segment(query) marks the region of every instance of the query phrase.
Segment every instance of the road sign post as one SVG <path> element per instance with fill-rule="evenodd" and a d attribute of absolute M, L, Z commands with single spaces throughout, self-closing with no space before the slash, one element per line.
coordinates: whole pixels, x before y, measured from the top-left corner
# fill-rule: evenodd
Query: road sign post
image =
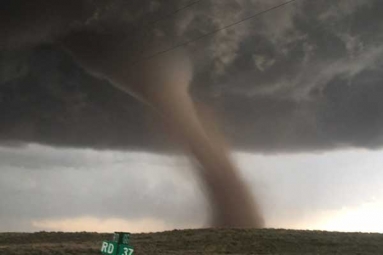
<path fill-rule="evenodd" d="M 115 232 L 113 237 L 113 241 L 103 241 L 101 248 L 101 253 L 105 255 L 133 255 L 134 251 L 133 247 L 130 244 L 130 233 L 122 232 Z"/>

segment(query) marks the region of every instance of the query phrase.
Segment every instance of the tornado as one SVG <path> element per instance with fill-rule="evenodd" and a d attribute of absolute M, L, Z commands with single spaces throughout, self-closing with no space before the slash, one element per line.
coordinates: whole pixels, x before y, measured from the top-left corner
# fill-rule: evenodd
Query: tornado
<path fill-rule="evenodd" d="M 89 46 L 79 46 L 77 41 L 66 40 L 65 46 L 80 63 L 91 72 L 101 75 L 110 80 L 112 84 L 127 93 L 131 94 L 141 101 L 151 106 L 162 118 L 167 125 L 168 129 L 178 141 L 182 143 L 186 150 L 195 161 L 197 165 L 195 168 L 203 184 L 212 209 L 212 227 L 263 228 L 265 223 L 257 202 L 242 179 L 235 164 L 231 158 L 230 151 L 212 118 L 206 118 L 203 111 L 197 111 L 198 106 L 193 102 L 188 90 L 193 74 L 192 64 L 185 50 L 178 50 L 147 60 L 142 61 L 132 66 L 122 59 L 106 60 L 109 58 L 101 58 L 89 53 Z M 93 52 L 108 52 L 106 48 Z M 87 54 L 83 54 L 85 48 L 88 48 Z"/>
<path fill-rule="evenodd" d="M 175 132 L 190 154 L 197 162 L 196 170 L 204 185 L 206 193 L 212 209 L 212 226 L 219 227 L 264 228 L 264 221 L 258 205 L 247 186 L 242 179 L 230 155 L 230 151 L 216 125 L 203 109 L 195 105 L 188 92 L 188 87 L 193 74 L 186 52 L 178 51 L 154 60 L 149 63 L 143 64 L 143 70 L 147 75 L 142 76 L 148 79 L 143 82 L 139 82 L 143 88 L 147 88 L 144 98 L 162 115 L 171 130 Z"/>

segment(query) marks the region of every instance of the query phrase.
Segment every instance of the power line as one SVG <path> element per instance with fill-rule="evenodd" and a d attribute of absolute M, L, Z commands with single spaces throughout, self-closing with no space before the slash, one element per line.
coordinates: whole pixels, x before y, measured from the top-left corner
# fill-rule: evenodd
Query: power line
<path fill-rule="evenodd" d="M 212 31 L 185 42 L 179 44 L 165 50 L 160 51 L 142 59 L 135 62 L 132 64 L 137 64 L 137 63 L 142 61 L 149 60 L 157 56 L 162 55 L 166 53 L 185 46 L 191 43 L 199 40 L 222 31 L 239 24 L 247 21 L 274 10 L 297 1 L 298 0 L 290 0 L 288 1 L 270 8 L 254 14 L 250 16 L 244 18 L 240 20 Z M 199 0 L 198 2 L 202 1 L 203 0 Z"/>
<path fill-rule="evenodd" d="M 195 5 L 204 0 L 197 0 L 177 9 L 173 12 L 166 14 L 163 15 L 159 18 L 153 21 L 151 21 L 147 24 L 148 26 L 151 25 L 175 15 L 180 12 L 186 9 Z"/>
<path fill-rule="evenodd" d="M 189 3 L 184 6 L 181 7 L 172 12 L 165 14 L 158 18 L 145 24 L 142 24 L 141 29 L 145 30 L 144 31 L 142 42 L 143 47 L 144 45 L 143 43 L 147 35 L 147 34 L 151 28 L 152 27 L 157 23 L 161 21 L 169 18 L 173 16 L 174 16 L 182 11 L 195 5 L 204 0 L 197 0 Z M 132 63 L 134 64 L 138 62 L 139 61 Z M 140 50 L 143 51 L 143 48 Z"/>

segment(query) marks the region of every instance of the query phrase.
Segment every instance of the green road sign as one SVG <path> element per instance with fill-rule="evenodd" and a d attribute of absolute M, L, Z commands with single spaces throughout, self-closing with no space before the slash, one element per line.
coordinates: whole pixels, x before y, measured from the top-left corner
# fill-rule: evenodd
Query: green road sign
<path fill-rule="evenodd" d="M 113 241 L 118 243 L 119 244 L 129 244 L 130 238 L 130 233 L 122 232 L 115 232 L 114 235 Z"/>
<path fill-rule="evenodd" d="M 133 247 L 128 245 L 121 244 L 120 246 L 119 244 L 118 254 L 116 255 L 132 255 L 134 251 Z"/>
<path fill-rule="evenodd" d="M 116 242 L 104 241 L 103 242 L 101 248 L 101 253 L 107 255 L 117 255 L 118 247 L 117 243 Z M 130 255 L 129 253 L 128 255 Z"/>
<path fill-rule="evenodd" d="M 115 232 L 113 237 L 113 241 L 103 241 L 101 249 L 101 253 L 105 255 L 132 255 L 134 251 L 133 247 L 129 245 L 130 239 L 130 233 L 124 232 Z"/>

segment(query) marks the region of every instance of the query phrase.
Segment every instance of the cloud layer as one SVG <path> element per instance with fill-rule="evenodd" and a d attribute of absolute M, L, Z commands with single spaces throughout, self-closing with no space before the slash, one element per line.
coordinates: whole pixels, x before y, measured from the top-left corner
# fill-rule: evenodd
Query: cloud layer
<path fill-rule="evenodd" d="M 383 64 L 382 31 L 381 0 L 351 1 L 342 0 L 335 3 L 331 1 L 298 1 L 191 44 L 187 47 L 194 61 L 195 71 L 191 90 L 194 96 L 214 107 L 228 136 L 237 148 L 260 151 L 297 151 L 327 149 L 349 146 L 376 148 L 382 145 L 382 117 L 380 101 L 383 91 L 380 85 L 383 79 L 380 70 Z M 112 87 L 107 81 L 91 76 L 75 64 L 69 56 L 53 46 L 44 46 L 29 50 L 2 51 L 0 55 L 0 114 L 2 121 L 0 125 L 0 138 L 3 143 L 35 142 L 60 146 L 106 148 L 122 148 L 157 151 L 174 147 L 161 128 L 161 122 L 145 107 L 129 96 Z M 116 22 L 107 13 L 95 20 L 95 27 L 106 26 L 113 21 L 114 29 L 120 29 L 116 24 L 126 24 L 133 29 L 138 23 L 140 13 L 142 22 L 152 24 L 147 27 L 145 38 L 141 33 L 131 33 L 136 39 L 154 43 L 156 47 L 147 46 L 153 51 L 163 50 L 260 11 L 282 3 L 282 1 L 238 1 L 223 5 L 220 1 L 200 2 L 169 18 L 152 23 L 165 13 L 171 13 L 184 3 L 163 5 L 152 2 L 143 4 L 142 11 L 136 15 L 125 13 L 125 20 Z M 143 52 L 148 56 L 154 52 Z"/>

